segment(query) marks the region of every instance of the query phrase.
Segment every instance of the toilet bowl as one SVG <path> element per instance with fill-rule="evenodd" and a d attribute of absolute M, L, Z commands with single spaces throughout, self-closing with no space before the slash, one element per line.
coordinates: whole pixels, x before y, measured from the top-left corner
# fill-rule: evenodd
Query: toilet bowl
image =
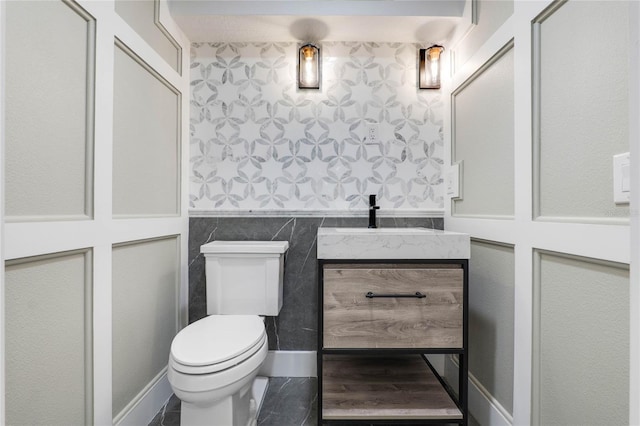
<path fill-rule="evenodd" d="M 257 404 L 251 392 L 251 385 L 266 357 L 268 348 L 267 338 L 262 319 L 255 315 L 212 315 L 195 322 L 184 329 L 175 337 L 172 344 L 168 368 L 168 379 L 177 397 L 182 401 L 181 425 L 255 425 Z"/>
<path fill-rule="evenodd" d="M 187 326 L 176 335 L 171 345 L 167 376 L 174 393 L 181 401 L 181 426 L 207 425 L 224 426 L 252 426 L 256 424 L 259 405 L 252 392 L 252 386 L 260 368 L 267 356 L 268 342 L 263 319 L 259 315 L 276 316 L 281 309 L 283 296 L 284 254 L 288 248 L 288 241 L 214 241 L 200 247 L 205 259 L 206 288 L 207 292 L 207 316 Z"/>

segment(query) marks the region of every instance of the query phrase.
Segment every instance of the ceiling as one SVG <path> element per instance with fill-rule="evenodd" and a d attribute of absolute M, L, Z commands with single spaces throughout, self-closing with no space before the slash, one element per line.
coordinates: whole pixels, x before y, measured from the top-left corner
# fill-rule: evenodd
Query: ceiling
<path fill-rule="evenodd" d="M 466 0 L 326 0 L 322 1 L 302 0 L 283 0 L 279 1 L 265 0 L 169 0 L 169 8 L 175 20 L 192 42 L 225 42 L 348 41 L 392 42 L 442 43 L 446 41 L 463 14 Z"/>

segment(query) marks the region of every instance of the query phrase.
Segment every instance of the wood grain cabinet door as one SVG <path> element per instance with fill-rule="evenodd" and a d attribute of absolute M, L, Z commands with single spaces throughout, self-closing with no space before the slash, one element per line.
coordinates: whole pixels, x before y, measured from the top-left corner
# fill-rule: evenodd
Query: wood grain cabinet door
<path fill-rule="evenodd" d="M 323 348 L 335 348 L 461 348 L 463 344 L 463 283 L 464 271 L 460 264 L 324 264 L 323 272 Z M 425 297 L 398 297 L 413 295 L 417 293 Z"/>

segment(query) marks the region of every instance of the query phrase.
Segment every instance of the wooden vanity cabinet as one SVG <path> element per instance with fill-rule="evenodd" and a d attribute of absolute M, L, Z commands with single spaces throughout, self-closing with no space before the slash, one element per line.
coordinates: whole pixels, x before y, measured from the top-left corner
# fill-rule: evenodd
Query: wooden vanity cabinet
<path fill-rule="evenodd" d="M 319 275 L 318 400 L 318 424 L 338 423 L 391 424 L 467 424 L 467 384 L 468 260 L 413 260 L 409 261 L 371 260 L 318 260 Z M 458 393 L 454 392 L 429 363 L 425 354 L 457 354 L 459 369 Z"/>

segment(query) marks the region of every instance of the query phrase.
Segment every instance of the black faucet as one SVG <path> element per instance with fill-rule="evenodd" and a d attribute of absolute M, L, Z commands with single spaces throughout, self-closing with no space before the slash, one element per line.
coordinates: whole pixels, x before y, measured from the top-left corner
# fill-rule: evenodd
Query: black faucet
<path fill-rule="evenodd" d="M 380 207 L 375 205 L 376 203 L 376 196 L 375 194 L 371 194 L 370 196 L 369 194 L 369 223 L 368 228 L 377 228 L 376 221 L 376 210 L 381 208 Z"/>

